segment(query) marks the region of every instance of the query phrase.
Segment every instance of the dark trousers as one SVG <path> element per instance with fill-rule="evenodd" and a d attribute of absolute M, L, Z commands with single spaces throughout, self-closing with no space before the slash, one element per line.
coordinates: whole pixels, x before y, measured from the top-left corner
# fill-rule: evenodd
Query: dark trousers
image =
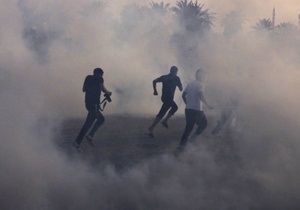
<path fill-rule="evenodd" d="M 79 145 L 81 143 L 84 137 L 91 127 L 93 127 L 92 128 L 89 133 L 90 136 L 93 136 L 95 133 L 103 123 L 104 123 L 105 119 L 101 112 L 99 110 L 99 105 L 97 104 L 86 104 L 86 109 L 88 110 L 88 114 L 85 122 L 82 128 L 79 133 L 78 137 L 77 137 L 76 141 Z"/>
<path fill-rule="evenodd" d="M 158 118 L 162 119 L 169 109 L 170 109 L 169 113 L 172 115 L 176 114 L 175 113 L 178 109 L 178 107 L 174 100 L 162 100 L 163 102 L 163 104 L 158 114 L 157 115 Z"/>
<path fill-rule="evenodd" d="M 188 138 L 193 129 L 195 124 L 198 126 L 196 132 L 195 130 L 195 135 L 200 135 L 204 130 L 207 126 L 207 120 L 205 115 L 203 111 L 199 111 L 191 109 L 185 109 L 186 123 L 185 129 L 180 143 L 181 146 L 185 146 L 187 144 Z"/>

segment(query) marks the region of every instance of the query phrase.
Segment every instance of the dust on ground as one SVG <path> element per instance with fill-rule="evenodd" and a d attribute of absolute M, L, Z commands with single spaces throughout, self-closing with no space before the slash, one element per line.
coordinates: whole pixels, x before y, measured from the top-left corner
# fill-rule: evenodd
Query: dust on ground
<path fill-rule="evenodd" d="M 185 120 L 184 116 L 178 116 L 174 117 L 169 120 L 169 128 L 167 129 L 159 123 L 154 130 L 154 138 L 150 138 L 147 134 L 148 128 L 155 117 L 136 116 L 128 115 L 111 115 L 105 116 L 106 121 L 96 133 L 94 139 L 95 147 L 91 147 L 85 138 L 81 145 L 83 152 L 79 153 L 72 145 L 84 123 L 84 119 L 66 119 L 62 124 L 57 139 L 57 146 L 70 158 L 76 158 L 87 162 L 87 163 L 98 167 L 110 164 L 121 170 L 133 166 L 153 157 L 166 154 L 173 154 L 179 144 L 185 125 Z M 207 147 L 214 151 L 215 157 L 224 161 L 228 161 L 237 160 L 238 145 L 233 138 L 212 138 L 210 133 L 214 125 L 214 121 L 211 116 L 208 116 L 209 125 L 205 131 L 196 141 L 200 141 Z"/>

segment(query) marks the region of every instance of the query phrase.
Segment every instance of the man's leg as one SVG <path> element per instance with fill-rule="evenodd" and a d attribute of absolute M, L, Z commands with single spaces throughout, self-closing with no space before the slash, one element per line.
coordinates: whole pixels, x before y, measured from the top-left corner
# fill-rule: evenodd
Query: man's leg
<path fill-rule="evenodd" d="M 199 135 L 204 131 L 207 126 L 207 120 L 205 115 L 203 111 L 201 111 L 197 113 L 196 121 L 195 122 L 198 126 L 198 127 L 193 136 L 195 137 Z"/>
<path fill-rule="evenodd" d="M 195 122 L 195 111 L 190 109 L 186 109 L 185 112 L 186 120 L 186 124 L 184 132 L 180 142 L 179 147 L 185 148 L 184 147 L 186 146 L 188 139 L 188 138 L 190 134 L 193 129 Z"/>
<path fill-rule="evenodd" d="M 95 133 L 99 128 L 105 121 L 105 119 L 101 112 L 99 110 L 96 117 L 96 119 L 97 119 L 91 130 L 88 135 L 88 137 L 89 135 L 92 139 Z"/>
<path fill-rule="evenodd" d="M 160 117 L 156 116 L 150 127 L 148 129 L 151 135 L 152 134 L 153 136 L 153 131 L 155 127 L 159 122 L 161 119 Z"/>
<path fill-rule="evenodd" d="M 175 114 L 178 109 L 178 106 L 177 105 L 173 100 L 170 104 L 171 109 L 168 113 L 166 117 L 162 122 L 162 125 L 166 128 L 168 128 L 168 120 Z"/>
<path fill-rule="evenodd" d="M 92 125 L 95 119 L 94 115 L 89 111 L 85 122 L 82 128 L 79 133 L 79 134 L 75 141 L 78 145 L 78 147 L 79 147 L 85 135 Z"/>
<path fill-rule="evenodd" d="M 150 133 L 149 134 L 150 137 L 153 137 L 153 131 L 155 127 L 163 117 L 166 113 L 170 107 L 170 105 L 166 103 L 163 103 L 163 104 L 158 114 L 151 125 L 148 129 Z"/>

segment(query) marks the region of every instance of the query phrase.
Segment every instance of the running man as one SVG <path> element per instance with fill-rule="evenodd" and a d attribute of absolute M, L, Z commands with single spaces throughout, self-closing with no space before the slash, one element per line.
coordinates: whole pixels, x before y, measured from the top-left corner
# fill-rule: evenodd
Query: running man
<path fill-rule="evenodd" d="M 100 110 L 100 100 L 101 92 L 103 92 L 109 97 L 112 93 L 106 89 L 104 85 L 103 72 L 102 68 L 97 68 L 93 70 L 93 75 L 88 75 L 84 82 L 83 89 L 82 89 L 85 94 L 85 105 L 88 112 L 86 120 L 78 136 L 74 142 L 73 141 L 73 146 L 77 148 L 81 152 L 80 145 L 85 135 L 87 139 L 91 146 L 95 147 L 93 137 L 98 128 L 104 123 L 105 119 Z M 89 130 L 89 134 L 87 136 L 86 134 Z M 91 126 L 93 128 L 90 130 Z"/>
<path fill-rule="evenodd" d="M 193 138 L 194 138 L 202 133 L 207 126 L 207 120 L 203 110 L 203 102 L 210 110 L 213 107 L 209 105 L 206 100 L 204 96 L 204 72 L 201 68 L 196 71 L 196 80 L 189 82 L 182 95 L 183 100 L 186 105 L 185 112 L 186 120 L 186 124 L 184 132 L 177 150 L 183 150 L 187 144 L 188 138 L 193 129 L 195 124 L 198 126 L 198 127 L 193 136 Z"/>
<path fill-rule="evenodd" d="M 165 115 L 168 111 L 168 113 L 164 120 L 162 121 L 162 125 L 166 128 L 168 128 L 168 121 L 175 113 L 178 109 L 178 107 L 174 100 L 174 96 L 175 92 L 177 86 L 181 92 L 183 90 L 180 78 L 177 76 L 178 70 L 177 66 L 172 66 L 168 75 L 164 75 L 154 80 L 153 79 L 153 84 L 154 96 L 158 95 L 156 84 L 161 82 L 162 84 L 162 94 L 161 99 L 163 103 L 161 108 L 159 112 L 151 125 L 148 129 L 149 130 L 149 134 L 148 135 L 152 138 L 154 137 L 153 132 L 154 128 Z"/>

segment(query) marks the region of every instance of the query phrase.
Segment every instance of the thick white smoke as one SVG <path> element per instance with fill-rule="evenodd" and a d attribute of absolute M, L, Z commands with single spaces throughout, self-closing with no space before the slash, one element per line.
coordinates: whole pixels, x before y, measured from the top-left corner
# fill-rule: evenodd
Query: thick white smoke
<path fill-rule="evenodd" d="M 213 30 L 201 38 L 182 37 L 196 54 L 182 53 L 178 39 L 180 25 L 170 10 L 164 15 L 143 10 L 149 1 L 138 2 L 126 1 L 120 3 L 116 1 L 57 1 L 15 0 L 2 2 L 0 6 L 0 98 L 0 129 L 2 146 L 0 150 L 0 179 L 0 209 L 284 209 L 297 209 L 300 205 L 298 198 L 300 194 L 299 185 L 299 134 L 300 118 L 299 105 L 300 95 L 299 28 L 279 34 L 255 33 L 251 27 L 261 18 L 270 18 L 273 4 L 268 1 L 258 14 L 256 1 L 241 4 L 236 1 L 224 5 L 213 1 L 205 3 L 205 7 L 217 13 L 216 25 L 217 33 Z M 113 91 L 113 102 L 107 109 L 107 113 L 153 115 L 159 110 L 160 98 L 153 99 L 151 81 L 155 78 L 168 72 L 171 65 L 177 65 L 184 85 L 192 78 L 196 69 L 202 66 L 207 72 L 207 99 L 213 103 L 215 110 L 207 112 L 210 119 L 216 120 L 220 111 L 234 100 L 239 105 L 234 107 L 238 126 L 233 128 L 231 133 L 220 139 L 201 138 L 202 143 L 194 143 L 185 154 L 178 159 L 168 155 L 160 156 L 144 162 L 122 172 L 117 172 L 113 166 L 92 167 L 80 159 L 70 157 L 58 150 L 54 143 L 61 121 L 69 118 L 84 117 L 85 113 L 81 89 L 84 78 L 96 67 L 104 68 L 106 86 Z M 232 11 L 238 11 L 242 20 L 243 29 L 227 36 L 223 35 L 222 20 Z M 299 3 L 291 0 L 283 5 L 278 2 L 280 18 L 297 24 L 297 16 L 294 12 Z M 183 104 L 179 101 L 180 109 L 178 114 L 183 114 Z M 176 1 L 166 1 L 171 7 L 176 5 Z M 175 100 L 181 99 L 178 93 Z"/>

